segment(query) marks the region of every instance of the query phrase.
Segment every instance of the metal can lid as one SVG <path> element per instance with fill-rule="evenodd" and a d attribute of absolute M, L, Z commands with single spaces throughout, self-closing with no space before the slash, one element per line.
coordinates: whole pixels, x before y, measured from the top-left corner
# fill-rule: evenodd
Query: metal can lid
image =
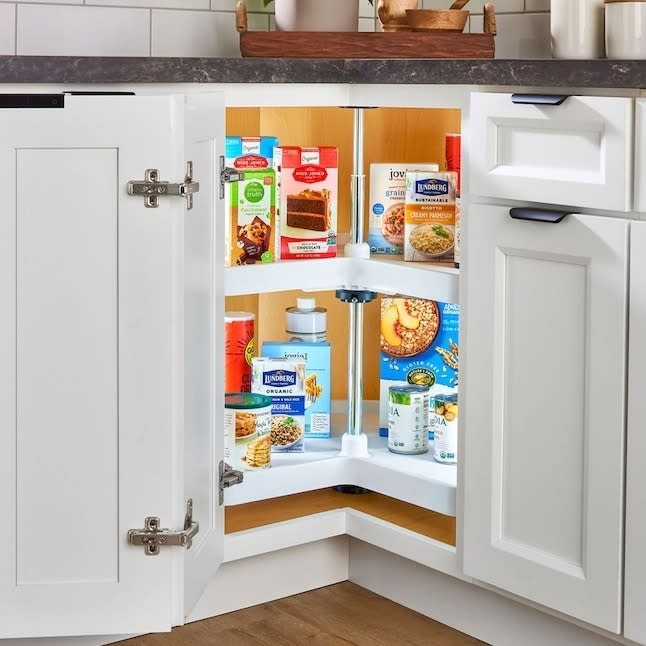
<path fill-rule="evenodd" d="M 246 321 L 255 321 L 255 315 L 253 312 L 241 311 L 226 311 L 224 317 L 225 322 Z"/>
<path fill-rule="evenodd" d="M 457 403 L 458 399 L 458 395 L 455 393 L 451 393 L 449 394 L 435 394 L 432 398 L 436 401 L 450 403 Z"/>
<path fill-rule="evenodd" d="M 225 408 L 236 409 L 257 409 L 266 407 L 272 405 L 272 397 L 256 393 L 242 392 L 234 392 L 232 393 L 225 393 Z"/>
<path fill-rule="evenodd" d="M 430 389 L 428 385 L 419 385 L 405 384 L 407 385 L 396 386 L 398 385 L 389 386 L 389 392 L 398 393 L 427 393 Z"/>

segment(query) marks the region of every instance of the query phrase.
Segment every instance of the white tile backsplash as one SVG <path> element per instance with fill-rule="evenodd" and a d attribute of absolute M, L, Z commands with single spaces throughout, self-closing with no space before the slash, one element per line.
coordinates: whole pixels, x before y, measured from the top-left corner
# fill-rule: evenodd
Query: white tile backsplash
<path fill-rule="evenodd" d="M 238 35 L 235 29 L 235 0 L 11 0 L 0 0 L 0 54 L 128 56 L 240 57 Z M 496 39 L 496 56 L 503 58 L 549 58 L 549 0 L 495 0 L 498 31 Z M 262 0 L 246 0 L 250 30 L 266 30 L 274 28 L 273 3 L 265 8 Z M 376 13 L 376 0 L 373 7 L 367 0 L 360 0 L 359 30 L 364 31 L 381 30 Z M 482 2 L 471 0 L 470 31 L 482 32 Z M 447 8 L 450 0 L 419 0 L 420 8 Z"/>

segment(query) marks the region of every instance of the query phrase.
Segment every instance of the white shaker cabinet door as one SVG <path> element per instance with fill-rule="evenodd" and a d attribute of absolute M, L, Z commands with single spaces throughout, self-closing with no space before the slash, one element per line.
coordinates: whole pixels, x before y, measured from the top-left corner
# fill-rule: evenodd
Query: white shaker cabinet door
<path fill-rule="evenodd" d="M 0 550 L 0 637 L 136 633 L 168 630 L 187 613 L 183 598 L 192 599 L 221 561 L 223 541 L 221 518 L 213 506 L 218 449 L 213 445 L 215 347 L 212 322 L 217 286 L 212 260 L 215 163 L 214 139 L 224 123 L 219 101 L 205 97 L 201 110 L 182 96 L 59 96 L 50 108 L 37 108 L 38 100 L 3 96 L 0 106 L 0 171 L 3 181 L 0 214 L 0 534 L 3 538 Z M 142 546 L 128 545 L 128 529 L 143 529 L 146 516 L 159 517 L 162 528 L 181 529 L 185 524 L 186 499 L 193 498 L 193 519 L 201 524 L 190 551 L 163 546 L 155 557 L 146 555 Z M 184 182 L 188 155 L 194 155 L 194 178 L 203 183 L 190 212 L 183 197 L 159 197 L 159 208 L 145 208 L 144 197 L 127 195 L 128 180 L 143 180 L 147 169 L 158 169 L 160 181 Z M 192 334 L 204 344 L 199 357 Z"/>
<path fill-rule="evenodd" d="M 626 637 L 640 644 L 646 644 L 646 472 L 644 466 L 644 459 L 646 455 L 646 433 L 644 428 L 646 417 L 646 311 L 646 222 L 632 222 L 631 227 L 631 259 L 628 394 L 626 459 L 627 466 L 626 483 L 626 525 L 624 632 Z"/>
<path fill-rule="evenodd" d="M 624 403 L 628 224 L 625 220 L 581 215 L 568 215 L 559 224 L 510 219 L 509 208 L 473 204 L 470 212 L 465 313 L 464 356 L 468 359 L 463 417 L 465 444 L 464 572 L 469 576 L 613 632 L 620 632 L 624 431 Z"/>
<path fill-rule="evenodd" d="M 471 97 L 470 132 L 471 194 L 495 198 L 564 205 L 572 207 L 625 211 L 630 210 L 632 201 L 633 100 L 628 98 L 575 96 L 565 97 L 561 104 L 546 104 L 540 101 L 552 101 L 555 97 L 498 93 L 473 93 Z"/>

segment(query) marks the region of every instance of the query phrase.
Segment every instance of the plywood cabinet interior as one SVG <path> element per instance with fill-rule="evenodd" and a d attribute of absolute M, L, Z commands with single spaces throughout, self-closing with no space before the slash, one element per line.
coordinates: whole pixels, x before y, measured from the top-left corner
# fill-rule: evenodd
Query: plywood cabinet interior
<path fill-rule="evenodd" d="M 350 178 L 353 171 L 353 110 L 333 107 L 304 108 L 227 108 L 226 134 L 248 136 L 271 135 L 277 136 L 281 144 L 304 145 L 333 145 L 339 147 L 339 196 L 338 209 L 339 233 L 350 233 Z M 446 133 L 460 132 L 461 114 L 457 109 L 377 108 L 364 111 L 364 172 L 366 176 L 366 211 L 364 215 L 364 230 L 367 235 L 368 218 L 369 168 L 371 163 L 397 162 L 438 162 L 444 168 L 444 137 Z M 280 292 L 227 298 L 227 310 L 242 309 L 256 312 L 257 351 L 263 340 L 276 340 L 284 338 L 284 308 L 294 304 L 301 292 Z M 347 305 L 340 303 L 330 291 L 313 294 L 319 305 L 328 309 L 328 335 L 333 348 L 333 399 L 347 398 Z M 379 302 L 366 305 L 364 332 L 364 394 L 366 399 L 379 399 L 378 367 L 379 351 Z M 402 293 L 407 287 L 402 284 Z"/>

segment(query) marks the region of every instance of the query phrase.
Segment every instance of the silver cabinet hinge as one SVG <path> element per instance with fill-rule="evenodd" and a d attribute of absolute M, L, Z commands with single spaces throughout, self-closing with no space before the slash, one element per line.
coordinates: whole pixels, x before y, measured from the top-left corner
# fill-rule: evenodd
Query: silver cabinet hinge
<path fill-rule="evenodd" d="M 220 460 L 219 467 L 219 504 L 222 505 L 224 501 L 224 489 L 231 486 L 242 483 L 244 478 L 243 472 L 238 470 L 234 470 L 231 466 Z"/>
<path fill-rule="evenodd" d="M 225 183 L 229 183 L 241 181 L 244 177 L 244 173 L 234 168 L 227 167 L 225 164 L 225 160 L 224 156 L 220 156 L 220 199 L 224 199 L 225 193 Z"/>
<path fill-rule="evenodd" d="M 172 531 L 160 528 L 160 519 L 157 517 L 146 517 L 144 525 L 144 529 L 132 529 L 128 531 L 128 543 L 137 546 L 143 546 L 146 555 L 158 555 L 162 546 L 180 546 L 190 550 L 193 537 L 199 532 L 199 523 L 192 520 L 193 506 L 192 499 L 187 500 L 184 529 L 177 531 Z"/>
<path fill-rule="evenodd" d="M 186 175 L 183 183 L 170 183 L 159 179 L 160 175 L 158 169 L 146 169 L 144 180 L 130 180 L 127 187 L 129 195 L 144 197 L 144 205 L 148 208 L 157 208 L 159 205 L 159 197 L 164 196 L 176 196 L 185 197 L 187 202 L 187 209 L 190 210 L 193 205 L 193 194 L 199 192 L 199 182 L 193 181 L 193 164 L 190 160 L 186 165 Z"/>

